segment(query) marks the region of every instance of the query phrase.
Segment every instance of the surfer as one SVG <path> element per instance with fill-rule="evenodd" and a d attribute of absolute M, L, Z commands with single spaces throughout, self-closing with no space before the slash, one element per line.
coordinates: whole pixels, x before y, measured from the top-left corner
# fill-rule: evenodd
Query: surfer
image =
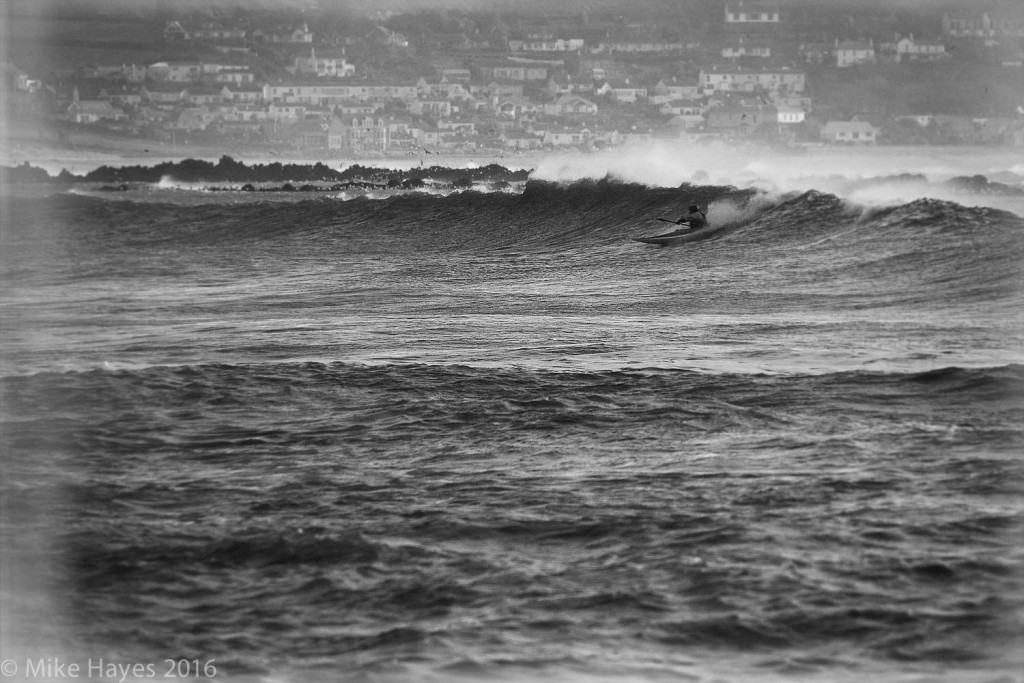
<path fill-rule="evenodd" d="M 679 218 L 675 223 L 686 227 L 661 236 L 672 236 L 685 234 L 699 230 L 707 227 L 708 223 L 706 215 L 701 211 L 697 205 L 691 204 L 688 208 L 688 213 Z"/>
<path fill-rule="evenodd" d="M 698 230 L 707 227 L 707 216 L 701 211 L 697 205 L 691 204 L 688 208 L 688 213 L 680 218 L 676 223 L 683 225 L 688 225 L 690 231 Z"/>

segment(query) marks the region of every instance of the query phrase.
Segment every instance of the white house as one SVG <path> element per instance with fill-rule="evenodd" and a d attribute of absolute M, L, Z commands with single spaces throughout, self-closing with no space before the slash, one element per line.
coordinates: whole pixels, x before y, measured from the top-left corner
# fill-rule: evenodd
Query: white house
<path fill-rule="evenodd" d="M 472 79 L 471 71 L 467 68 L 461 67 L 443 67 L 439 69 L 440 77 L 443 82 L 452 83 L 464 83 L 468 84 Z"/>
<path fill-rule="evenodd" d="M 592 49 L 592 53 L 648 54 L 681 53 L 685 48 L 685 44 L 678 42 L 656 41 L 620 41 L 616 42 L 602 42 Z"/>
<path fill-rule="evenodd" d="M 252 83 L 230 83 L 223 86 L 220 91 L 221 95 L 221 101 L 228 102 L 247 102 L 252 103 L 262 101 L 264 92 L 263 86 Z"/>
<path fill-rule="evenodd" d="M 187 32 L 187 39 L 211 42 L 212 43 L 232 43 L 240 45 L 244 45 L 247 36 L 247 32 L 244 28 L 226 27 L 216 22 L 205 22 L 197 28 L 193 28 Z"/>
<path fill-rule="evenodd" d="M 879 129 L 867 122 L 854 119 L 850 121 L 828 121 L 820 132 L 823 140 L 834 143 L 849 144 L 875 144 Z"/>
<path fill-rule="evenodd" d="M 548 80 L 549 70 L 547 66 L 512 64 L 485 67 L 481 69 L 484 75 L 484 80 L 496 79 L 500 80 L 526 82 L 531 81 L 544 81 Z"/>
<path fill-rule="evenodd" d="M 513 96 L 515 97 L 499 98 L 495 99 L 494 107 L 495 115 L 500 118 L 519 121 L 535 119 L 539 109 L 538 105 L 529 99 L 521 96 Z"/>
<path fill-rule="evenodd" d="M 298 56 L 294 58 L 293 66 L 288 69 L 291 73 L 298 75 L 309 75 L 321 78 L 341 78 L 354 76 L 355 70 L 355 65 L 348 63 L 343 54 L 322 54 L 317 56 L 315 49 L 311 47 L 309 56 Z"/>
<path fill-rule="evenodd" d="M 129 117 L 122 109 L 112 106 L 109 102 L 103 101 L 81 100 L 76 99 L 67 109 L 70 119 L 76 123 L 96 123 L 102 121 L 118 121 L 125 120 Z"/>
<path fill-rule="evenodd" d="M 792 124 L 798 124 L 803 123 L 806 119 L 806 112 L 803 108 L 781 105 L 777 105 L 778 115 L 778 122 L 785 125 Z"/>
<path fill-rule="evenodd" d="M 725 6 L 725 19 L 726 27 L 732 29 L 743 29 L 755 26 L 773 26 L 779 24 L 781 17 L 778 4 L 770 2 L 747 2 L 743 0 L 736 2 L 728 2 Z"/>
<path fill-rule="evenodd" d="M 591 139 L 591 134 L 588 128 L 574 128 L 566 127 L 557 130 L 553 129 L 545 131 L 543 139 L 543 144 L 559 147 L 566 146 L 579 146 L 584 144 Z"/>
<path fill-rule="evenodd" d="M 634 87 L 627 83 L 619 83 L 613 84 L 609 82 L 604 82 L 606 83 L 594 92 L 599 95 L 603 95 L 611 93 L 615 100 L 619 102 L 634 103 L 643 98 L 648 97 L 648 90 L 644 87 Z"/>
<path fill-rule="evenodd" d="M 895 44 L 896 58 L 897 62 L 910 61 L 936 61 L 944 59 L 948 56 L 945 45 L 941 43 L 929 42 L 916 42 L 912 33 L 908 35 L 898 39 Z"/>
<path fill-rule="evenodd" d="M 709 95 L 719 92 L 754 92 L 762 90 L 772 93 L 802 93 L 806 86 L 806 76 L 803 72 L 790 70 L 784 67 L 776 69 L 746 69 L 742 67 L 728 67 L 716 66 L 700 71 L 700 83 L 702 94 Z"/>
<path fill-rule="evenodd" d="M 723 58 L 730 59 L 737 59 L 742 57 L 771 58 L 771 48 L 769 43 L 765 40 L 743 35 L 727 43 L 722 49 L 721 53 Z"/>
<path fill-rule="evenodd" d="M 971 37 L 988 39 L 1003 38 L 1024 38 L 1024 14 L 1019 3 L 1007 2 L 1000 5 L 994 5 L 990 11 L 964 10 L 950 14 L 943 14 L 942 25 L 944 34 L 956 37 Z"/>
<path fill-rule="evenodd" d="M 876 55 L 873 43 L 869 38 L 869 42 L 857 41 L 839 41 L 838 38 L 835 42 L 834 52 L 836 59 L 836 66 L 842 68 L 862 64 L 873 64 L 876 60 Z"/>
<path fill-rule="evenodd" d="M 467 135 L 475 135 L 477 131 L 474 122 L 448 119 L 440 119 L 437 124 L 438 130 L 442 131 Z"/>

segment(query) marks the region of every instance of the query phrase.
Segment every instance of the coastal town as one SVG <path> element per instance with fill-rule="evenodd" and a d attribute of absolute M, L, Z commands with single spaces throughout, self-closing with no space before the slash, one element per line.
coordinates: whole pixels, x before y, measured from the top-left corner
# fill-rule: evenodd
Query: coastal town
<path fill-rule="evenodd" d="M 74 146 L 84 139 L 117 138 L 156 148 L 189 145 L 317 158 L 419 156 L 434 154 L 507 154 L 556 149 L 594 151 L 663 137 L 700 143 L 717 140 L 777 146 L 917 144 L 1024 145 L 1024 3 L 991 0 L 944 11 L 829 8 L 800 1 L 723 0 L 626 13 L 580 10 L 527 15 L 443 10 L 362 14 L 209 9 L 158 13 L 134 19 L 132 38 L 91 35 L 74 43 L 85 57 L 68 50 L 75 63 L 19 63 L 16 49 L 2 66 L 5 115 L 13 134 L 44 136 L 55 146 Z"/>

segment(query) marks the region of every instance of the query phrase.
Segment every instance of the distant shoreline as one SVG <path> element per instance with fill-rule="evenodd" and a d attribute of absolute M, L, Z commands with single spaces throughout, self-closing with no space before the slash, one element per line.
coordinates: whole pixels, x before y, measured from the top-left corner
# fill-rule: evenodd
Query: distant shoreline
<path fill-rule="evenodd" d="M 340 191 L 352 188 L 369 189 L 420 189 L 428 186 L 456 189 L 470 189 L 481 183 L 499 190 L 528 180 L 530 171 L 522 169 L 516 170 L 494 163 L 463 168 L 441 165 L 421 166 L 405 169 L 396 169 L 373 165 L 352 164 L 343 169 L 335 169 L 321 162 L 270 163 L 246 163 L 223 154 L 216 162 L 202 159 L 189 158 L 179 162 L 133 165 L 117 165 L 105 164 L 83 174 L 72 173 L 65 168 L 55 175 L 27 161 L 14 166 L 0 164 L 0 182 L 12 185 L 50 185 L 67 186 L 85 183 L 101 186 L 100 191 L 126 191 L 138 186 L 165 183 L 202 184 L 213 190 L 314 192 L 319 191 Z"/>
<path fill-rule="evenodd" d="M 469 154 L 431 154 L 364 157 L 326 157 L 314 155 L 285 154 L 178 146 L 171 150 L 165 147 L 136 149 L 128 148 L 117 150 L 97 148 L 70 149 L 37 145 L 5 145 L 0 148 L 0 166 L 16 167 L 25 163 L 45 170 L 55 176 L 64 170 L 77 175 L 84 174 L 103 166 L 126 166 L 143 165 L 150 166 L 166 163 L 178 163 L 189 158 L 215 162 L 225 155 L 246 163 L 322 164 L 339 170 L 352 165 L 372 165 L 400 168 L 435 165 L 481 166 L 496 163 L 511 169 L 531 169 L 535 164 L 538 155 L 496 154 L 491 153 Z"/>
<path fill-rule="evenodd" d="M 54 145 L 43 129 L 8 128 L 0 142 L 0 166 L 16 167 L 26 163 L 44 169 L 54 177 L 64 169 L 78 176 L 104 166 L 155 165 L 168 162 L 175 163 L 188 159 L 197 159 L 215 162 L 225 155 L 246 163 L 322 164 L 339 169 L 355 164 L 406 168 L 454 163 L 469 167 L 496 163 L 512 169 L 528 169 L 534 166 L 539 154 L 487 150 L 476 153 L 448 153 L 431 151 L 357 156 L 328 155 L 321 152 L 304 152 L 300 150 L 279 151 L 239 147 L 231 144 L 215 148 L 197 145 L 171 144 L 159 141 L 91 134 L 76 134 L 74 146 Z"/>
<path fill-rule="evenodd" d="M 994 193 L 1018 195 L 1024 188 L 1024 166 L 1019 163 L 1016 149 L 968 146 L 813 146 L 792 150 L 779 150 L 714 141 L 667 140 L 595 152 L 548 150 L 523 153 L 436 154 L 353 157 L 331 157 L 297 152 L 286 155 L 262 150 L 238 150 L 233 144 L 218 148 L 178 145 L 173 148 L 151 141 L 94 135 L 102 144 L 65 148 L 23 129 L 0 139 L 0 166 L 15 170 L 27 163 L 55 178 L 65 171 L 74 176 L 85 176 L 101 168 L 148 168 L 178 164 L 189 159 L 216 165 L 224 156 L 245 165 L 292 165 L 298 167 L 326 166 L 323 182 L 330 184 L 363 179 L 345 169 L 369 171 L 380 176 L 371 182 L 404 182 L 419 175 L 417 169 L 441 168 L 450 171 L 467 171 L 461 174 L 444 173 L 446 183 L 475 175 L 470 171 L 497 164 L 509 172 L 528 171 L 531 178 L 554 180 L 614 177 L 633 182 L 670 187 L 689 182 L 747 185 L 753 182 L 772 189 L 803 187 L 802 176 L 824 178 L 834 174 L 847 176 L 846 180 L 916 174 L 940 181 L 984 175 L 986 180 L 1007 184 L 1012 188 L 985 186 L 974 177 L 970 184 Z M 275 177 L 262 180 L 218 177 L 200 183 L 319 182 L 300 172 L 296 178 Z M 127 176 L 91 181 L 118 184 L 137 181 Z M 5 171 L 0 183 L 10 183 L 18 174 Z M 799 164 L 784 158 L 799 152 Z M 498 177 L 503 180 L 509 177 L 503 172 Z"/>

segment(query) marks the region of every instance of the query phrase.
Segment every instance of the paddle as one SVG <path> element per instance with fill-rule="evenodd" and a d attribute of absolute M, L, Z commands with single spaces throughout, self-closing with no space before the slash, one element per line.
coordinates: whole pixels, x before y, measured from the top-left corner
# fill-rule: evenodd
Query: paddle
<path fill-rule="evenodd" d="M 676 225 L 688 226 L 690 224 L 686 221 L 678 221 L 662 217 L 658 217 L 657 220 L 670 223 Z M 663 235 L 657 235 L 654 237 L 670 236 L 675 233 L 667 233 Z"/>

